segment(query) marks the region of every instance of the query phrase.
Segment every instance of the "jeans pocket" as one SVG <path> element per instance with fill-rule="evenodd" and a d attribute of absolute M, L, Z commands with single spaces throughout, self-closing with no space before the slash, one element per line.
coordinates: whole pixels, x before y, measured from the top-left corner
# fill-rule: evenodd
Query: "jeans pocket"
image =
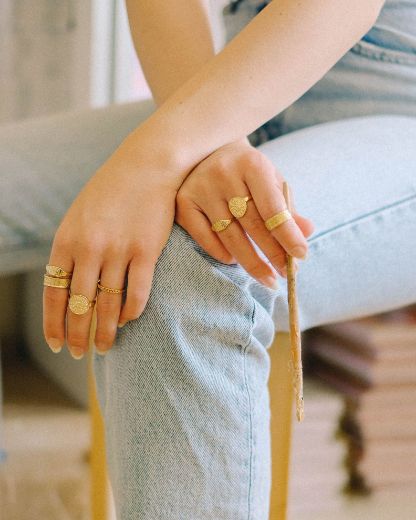
<path fill-rule="evenodd" d="M 396 64 L 412 66 L 416 66 L 416 54 L 409 51 L 393 49 L 363 40 L 361 40 L 350 49 L 350 52 L 363 56 L 370 59 L 382 62 Z"/>

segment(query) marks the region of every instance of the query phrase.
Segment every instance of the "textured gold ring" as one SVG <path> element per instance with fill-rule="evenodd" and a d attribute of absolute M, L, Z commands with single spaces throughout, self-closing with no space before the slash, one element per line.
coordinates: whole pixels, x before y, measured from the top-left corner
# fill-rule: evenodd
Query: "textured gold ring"
<path fill-rule="evenodd" d="M 80 315 L 87 313 L 90 308 L 94 305 L 96 299 L 90 301 L 85 295 L 79 294 L 71 294 L 69 300 L 68 306 L 71 311 L 75 314 Z"/>
<path fill-rule="evenodd" d="M 62 278 L 50 276 L 46 274 L 44 274 L 44 281 L 43 285 L 48 287 L 65 288 L 63 289 L 69 288 L 71 281 L 71 279 L 67 278 Z"/>
<path fill-rule="evenodd" d="M 213 231 L 218 232 L 220 232 L 224 230 L 232 223 L 234 219 L 222 219 L 213 223 L 211 227 Z"/>
<path fill-rule="evenodd" d="M 289 210 L 286 209 L 274 215 L 265 221 L 266 228 L 270 231 L 274 229 L 293 217 L 292 216 Z"/>
<path fill-rule="evenodd" d="M 46 274 L 54 277 L 63 278 L 71 277 L 72 276 L 72 272 L 68 272 L 63 269 L 60 267 L 48 264 L 47 266 L 46 264 Z"/>
<path fill-rule="evenodd" d="M 247 210 L 247 202 L 253 199 L 249 196 L 241 197 L 232 197 L 228 202 L 228 206 L 231 213 L 234 217 L 239 218 L 243 217 L 245 214 Z"/>
<path fill-rule="evenodd" d="M 113 294 L 118 294 L 122 293 L 127 289 L 125 288 L 122 289 L 110 288 L 103 285 L 98 282 L 97 286 L 98 288 L 99 289 L 105 292 Z"/>

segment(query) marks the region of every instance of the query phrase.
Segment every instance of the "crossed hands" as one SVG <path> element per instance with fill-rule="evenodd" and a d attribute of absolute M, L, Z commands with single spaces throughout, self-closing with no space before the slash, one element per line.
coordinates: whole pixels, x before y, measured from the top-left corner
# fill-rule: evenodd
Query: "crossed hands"
<path fill-rule="evenodd" d="M 58 353 L 66 342 L 73 357 L 79 360 L 87 351 L 94 302 L 97 310 L 97 325 L 94 342 L 97 352 L 105 354 L 112 347 L 118 327 L 123 326 L 127 321 L 137 319 L 143 311 L 150 294 L 155 265 L 169 237 L 174 220 L 190 234 L 208 254 L 223 263 L 238 263 L 255 279 L 269 288 L 276 288 L 277 272 L 285 278 L 286 253 L 303 259 L 307 252 L 307 238 L 313 231 L 313 223 L 292 210 L 293 217 L 269 231 L 264 222 L 287 207 L 282 190 L 284 179 L 268 158 L 244 139 L 221 147 L 197 165 L 182 183 L 162 168 L 137 159 L 128 143 L 121 146 L 87 183 L 73 202 L 61 222 L 54 237 L 49 264 L 61 268 L 67 273 L 66 278 L 49 278 L 52 286 L 45 286 L 43 300 L 43 321 L 45 338 L 52 350 Z M 231 216 L 228 202 L 232 197 L 249 197 L 244 215 L 238 218 Z M 211 225 L 221 219 L 231 220 L 222 231 L 214 231 Z M 270 262 L 265 261 L 257 252 L 253 242 L 259 247 Z M 124 303 L 122 291 L 127 278 L 127 283 Z M 105 289 L 97 289 L 97 282 Z"/>

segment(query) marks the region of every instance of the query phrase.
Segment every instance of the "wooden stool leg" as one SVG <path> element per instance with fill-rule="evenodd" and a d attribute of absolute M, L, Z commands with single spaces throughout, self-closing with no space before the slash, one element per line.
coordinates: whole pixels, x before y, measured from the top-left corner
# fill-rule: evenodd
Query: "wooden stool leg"
<path fill-rule="evenodd" d="M 88 371 L 89 387 L 89 403 L 91 431 L 90 482 L 90 488 L 91 520 L 107 520 L 107 514 L 108 490 L 107 483 L 106 458 L 105 453 L 105 435 L 103 422 L 96 394 L 94 376 L 92 366 L 92 359 L 93 339 L 95 335 L 96 323 L 96 314 L 94 309 L 89 345 L 90 350 Z"/>
<path fill-rule="evenodd" d="M 271 417 L 271 441 L 272 463 L 272 483 L 270 509 L 270 520 L 287 520 L 287 515 L 289 480 L 290 448 L 291 438 L 293 395 L 292 377 L 289 368 L 289 362 L 291 358 L 290 339 L 289 333 L 282 332 L 276 334 L 274 342 L 270 348 L 271 370 L 269 382 Z"/>

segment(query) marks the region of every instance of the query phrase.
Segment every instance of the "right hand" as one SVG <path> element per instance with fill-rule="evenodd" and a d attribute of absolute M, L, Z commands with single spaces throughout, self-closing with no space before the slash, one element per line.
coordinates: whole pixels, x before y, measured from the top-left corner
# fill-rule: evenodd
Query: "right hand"
<path fill-rule="evenodd" d="M 214 152 L 195 167 L 183 182 L 177 194 L 175 219 L 201 246 L 211 256 L 224 263 L 239 263 L 253 277 L 268 287 L 276 288 L 276 275 L 271 266 L 260 257 L 251 243 L 247 235 L 256 243 L 270 261 L 272 265 L 282 276 L 286 278 L 286 253 L 302 259 L 308 248 L 306 237 L 312 233 L 314 228 L 312 222 L 296 213 L 292 202 L 292 218 L 269 232 L 263 221 L 287 207 L 282 191 L 284 179 L 267 157 L 249 143 L 246 138 L 223 146 Z M 224 231 L 216 232 L 211 229 L 211 224 L 217 220 L 233 217 L 228 208 L 228 201 L 231 197 L 249 195 L 253 198 L 248 203 L 246 215 L 231 223 Z"/>

